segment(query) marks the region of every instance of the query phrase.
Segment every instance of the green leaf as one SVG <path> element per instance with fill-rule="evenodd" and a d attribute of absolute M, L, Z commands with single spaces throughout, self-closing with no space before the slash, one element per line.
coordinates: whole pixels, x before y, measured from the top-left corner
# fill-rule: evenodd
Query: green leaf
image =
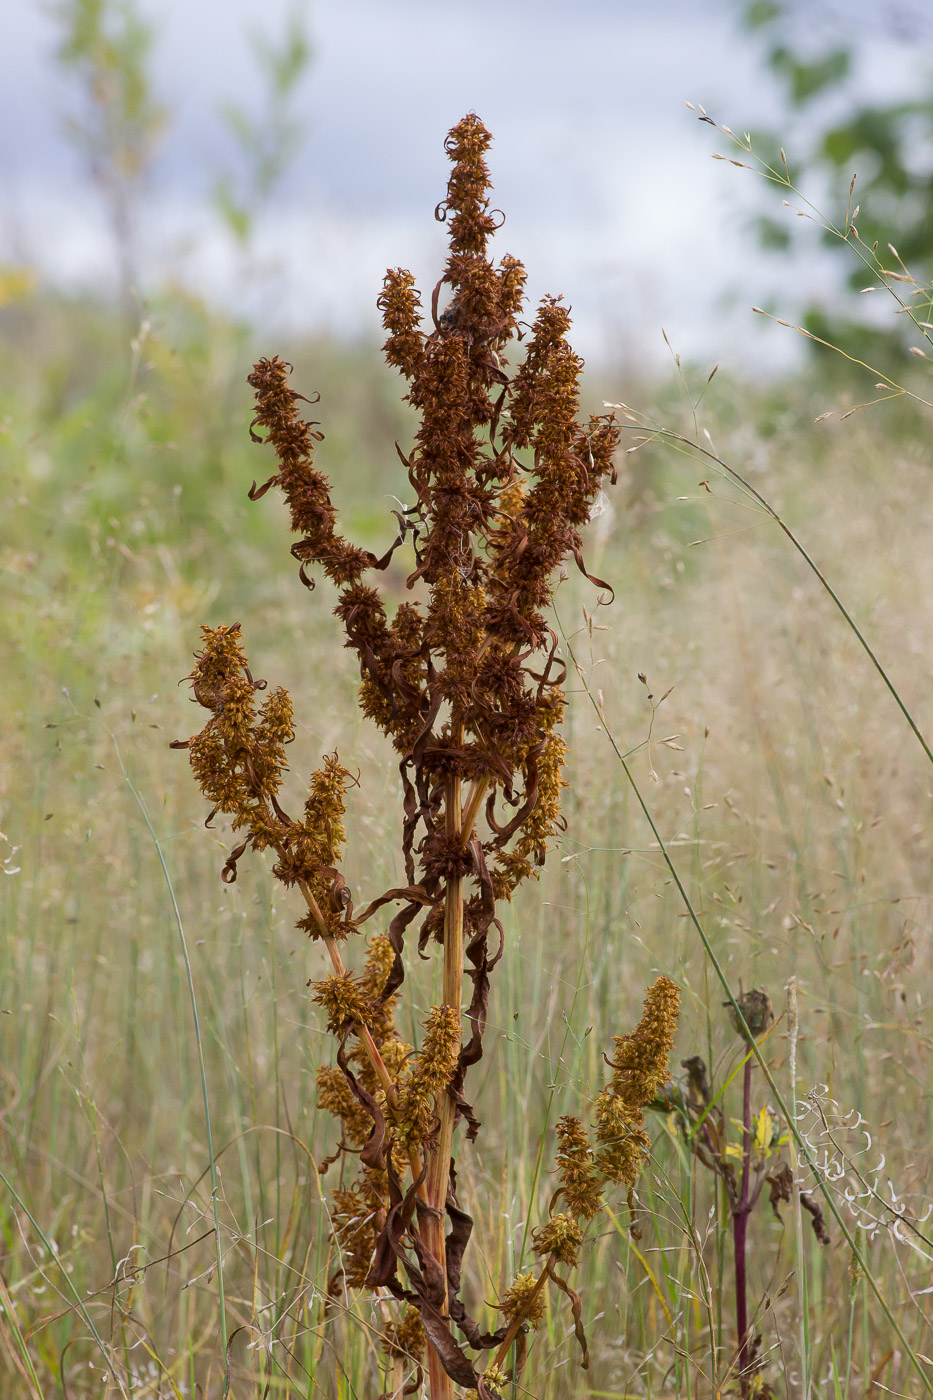
<path fill-rule="evenodd" d="M 781 6 L 774 0 L 751 0 L 744 10 L 743 25 L 747 30 L 754 31 L 763 28 L 779 19 L 782 13 Z"/>
<path fill-rule="evenodd" d="M 786 252 L 791 246 L 791 234 L 786 224 L 766 216 L 761 216 L 755 222 L 755 226 L 761 246 L 772 251 Z"/>
<path fill-rule="evenodd" d="M 796 106 L 803 106 L 828 88 L 840 86 L 850 74 L 852 59 L 851 51 L 844 48 L 835 49 L 814 62 L 804 62 L 785 46 L 778 46 L 772 52 L 768 60 L 772 70 L 781 76 L 789 86 L 791 102 Z"/>

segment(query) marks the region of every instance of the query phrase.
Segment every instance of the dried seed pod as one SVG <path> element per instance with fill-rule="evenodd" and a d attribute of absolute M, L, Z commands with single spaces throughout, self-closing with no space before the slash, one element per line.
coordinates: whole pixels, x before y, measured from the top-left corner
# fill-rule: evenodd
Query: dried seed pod
<path fill-rule="evenodd" d="M 765 1033 L 773 1022 L 774 1016 L 769 995 L 762 989 L 752 989 L 735 999 L 749 1030 L 756 1039 Z M 746 1031 L 730 1002 L 722 1003 L 727 1007 L 730 1021 L 734 1029 L 743 1039 L 747 1039 Z"/>

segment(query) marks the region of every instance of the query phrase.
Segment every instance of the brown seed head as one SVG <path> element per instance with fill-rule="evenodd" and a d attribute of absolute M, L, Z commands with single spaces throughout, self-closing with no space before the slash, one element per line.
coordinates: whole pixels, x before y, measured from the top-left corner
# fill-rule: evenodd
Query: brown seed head
<path fill-rule="evenodd" d="M 347 1287 L 362 1288 L 368 1274 L 375 1244 L 377 1217 L 381 1211 L 381 1201 L 370 1183 L 365 1179 L 350 1188 L 333 1190 L 330 1197 L 330 1217 L 341 1252 L 340 1256 Z"/>
<path fill-rule="evenodd" d="M 773 1022 L 774 1016 L 770 999 L 764 989 L 751 989 L 737 998 L 737 1003 L 751 1034 L 756 1038 L 764 1034 Z M 737 1034 L 746 1039 L 746 1031 L 730 1003 L 723 1003 L 727 1007 L 730 1021 Z"/>
<path fill-rule="evenodd" d="M 370 1006 L 363 987 L 346 971 L 342 974 L 334 974 L 314 984 L 312 999 L 327 1011 L 327 1029 L 339 1037 L 353 1026 L 368 1026 L 370 1015 Z"/>
<path fill-rule="evenodd" d="M 553 1254 L 559 1262 L 572 1266 L 577 1265 L 579 1248 L 582 1243 L 582 1232 L 576 1220 L 566 1213 L 556 1213 L 542 1226 L 533 1231 L 532 1237 L 536 1253 L 543 1255 Z"/>
<path fill-rule="evenodd" d="M 435 1130 L 436 1116 L 435 1097 L 445 1090 L 455 1071 L 460 1047 L 460 1014 L 459 1009 L 443 1004 L 432 1009 L 427 1022 L 425 1038 L 401 1090 L 397 1114 L 397 1134 L 399 1142 L 406 1148 L 432 1143 Z"/>
<path fill-rule="evenodd" d="M 509 1324 L 517 1319 L 537 1330 L 544 1318 L 545 1300 L 543 1290 L 538 1287 L 538 1280 L 534 1272 L 519 1273 L 513 1282 L 503 1295 L 499 1308 L 505 1315 Z"/>
<path fill-rule="evenodd" d="M 557 1160 L 562 1204 L 568 1213 L 586 1221 L 593 1219 L 599 1211 L 602 1201 L 600 1174 L 596 1169 L 587 1134 L 580 1119 L 567 1114 L 559 1120 L 556 1128 L 559 1145 Z"/>
<path fill-rule="evenodd" d="M 616 1052 L 612 1059 L 613 1074 L 609 1083 L 596 1100 L 597 1137 L 602 1147 L 596 1159 L 600 1171 L 608 1178 L 629 1186 L 633 1186 L 651 1145 L 644 1129 L 643 1111 L 669 1077 L 668 1063 L 676 1030 L 680 991 L 667 977 L 660 977 L 647 992 L 641 1021 L 632 1034 L 615 1038 Z"/>
<path fill-rule="evenodd" d="M 423 1357 L 426 1344 L 426 1336 L 419 1311 L 414 1307 L 408 1305 L 400 1322 L 389 1322 L 386 1326 L 382 1339 L 382 1349 L 390 1359 L 401 1359 L 418 1362 Z"/>

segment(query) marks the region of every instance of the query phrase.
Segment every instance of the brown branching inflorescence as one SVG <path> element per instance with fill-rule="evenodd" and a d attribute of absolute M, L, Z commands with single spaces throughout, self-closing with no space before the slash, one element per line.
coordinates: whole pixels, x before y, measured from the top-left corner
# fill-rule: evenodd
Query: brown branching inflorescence
<path fill-rule="evenodd" d="M 483 1057 L 490 975 L 501 956 L 504 936 L 496 906 L 541 866 L 561 819 L 565 663 L 547 616 L 561 564 L 571 556 L 583 572 L 582 535 L 603 482 L 613 480 L 619 429 L 611 413 L 579 421 L 580 360 L 568 346 L 569 314 L 559 298 L 545 298 L 529 330 L 521 366 L 510 376 L 506 351 L 519 335 L 526 272 L 514 257 L 491 262 L 486 246 L 498 223 L 489 208 L 488 131 L 470 114 L 449 132 L 446 148 L 454 169 L 437 216 L 449 226 L 449 256 L 426 318 L 410 272 L 389 271 L 381 297 L 386 359 L 403 374 L 420 423 L 405 463 L 416 504 L 398 513 L 398 537 L 380 558 L 340 535 L 328 480 L 313 460 L 322 434 L 304 419 L 284 361 L 263 358 L 248 378 L 256 394 L 251 436 L 274 450 L 278 469 L 250 497 L 279 487 L 290 511 L 300 578 L 310 588 L 315 568 L 338 589 L 335 613 L 360 666 L 360 708 L 388 736 L 399 758 L 404 882 L 357 908 L 342 873 L 345 801 L 352 776 L 333 754 L 312 777 L 303 810 L 293 816 L 283 807 L 282 786 L 293 729 L 289 696 L 252 679 L 238 625 L 205 629 L 190 684 L 209 721 L 185 746 L 211 811 L 227 813 L 241 839 L 223 868 L 230 881 L 246 848 L 274 852 L 276 878 L 299 891 L 307 907 L 297 925 L 325 948 L 332 970 L 311 991 L 337 1043 L 336 1065 L 318 1071 L 319 1101 L 341 1124 L 336 1157 L 359 1157 L 359 1180 L 332 1193 L 334 1228 L 344 1283 L 408 1306 L 385 1331 L 386 1355 L 416 1363 L 424 1347 L 434 1400 L 453 1395 L 452 1382 L 493 1395 L 512 1340 L 538 1323 L 547 1279 L 569 1294 L 581 1339 L 580 1302 L 556 1268 L 571 1265 L 608 1180 L 631 1186 L 648 1147 L 640 1111 L 664 1079 L 677 1005 L 677 990 L 662 977 L 649 994 L 644 1020 L 633 1035 L 618 1039 L 611 1080 L 597 1101 L 595 1147 L 576 1118 L 561 1121 L 558 1206 L 534 1238 L 544 1262 L 539 1275 L 521 1274 L 503 1293 L 504 1324 L 484 1334 L 461 1297 L 461 1269 L 473 1222 L 457 1199 L 451 1141 L 459 1123 L 472 1140 L 480 1126 L 466 1094 L 467 1071 Z M 442 999 L 428 1014 L 418 1053 L 395 1033 L 394 1014 L 412 940 L 422 955 L 435 943 L 443 960 Z M 372 579 L 409 537 L 414 549 L 410 600 L 390 612 Z M 362 973 L 350 972 L 341 949 L 376 915 L 386 923 L 369 941 Z M 468 1357 L 467 1350 L 497 1352 L 490 1369 Z"/>

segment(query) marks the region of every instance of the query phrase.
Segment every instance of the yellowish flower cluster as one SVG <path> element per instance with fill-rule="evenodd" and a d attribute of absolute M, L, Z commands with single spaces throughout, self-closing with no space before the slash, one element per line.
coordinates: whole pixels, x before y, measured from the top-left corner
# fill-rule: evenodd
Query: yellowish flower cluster
<path fill-rule="evenodd" d="M 382 1349 L 390 1359 L 401 1359 L 418 1362 L 423 1357 L 426 1341 L 424 1329 L 417 1307 L 407 1306 L 400 1322 L 389 1322 L 386 1326 L 382 1339 Z"/>
<path fill-rule="evenodd" d="M 546 1223 L 533 1231 L 534 1248 L 539 1255 L 552 1256 L 558 1261 L 572 1267 L 578 1263 L 578 1251 L 583 1239 L 582 1231 L 575 1217 L 563 1212 L 558 1212 L 550 1216 Z"/>
<path fill-rule="evenodd" d="M 676 985 L 666 977 L 659 977 L 646 994 L 642 1019 L 632 1034 L 615 1038 L 616 1052 L 611 1061 L 613 1073 L 609 1083 L 599 1096 L 596 1105 L 596 1135 L 601 1147 L 596 1159 L 599 1169 L 606 1178 L 627 1186 L 634 1186 L 650 1146 L 644 1127 L 643 1108 L 651 1102 L 668 1077 L 668 1063 L 676 1030 L 680 996 Z"/>
<path fill-rule="evenodd" d="M 496 1400 L 503 1396 L 508 1382 L 508 1373 L 500 1366 L 494 1364 L 486 1368 L 483 1374 L 483 1383 L 486 1396 Z M 479 1393 L 477 1389 L 470 1388 L 463 1392 L 463 1400 L 479 1400 Z"/>
<path fill-rule="evenodd" d="M 587 1133 L 581 1121 L 574 1116 L 566 1115 L 559 1120 L 556 1128 L 559 1145 L 556 1161 L 561 1184 L 561 1199 L 568 1213 L 585 1221 L 593 1220 L 602 1205 L 602 1177 L 595 1164 Z"/>
<path fill-rule="evenodd" d="M 406 1148 L 423 1146 L 432 1142 L 436 1129 L 436 1097 L 445 1090 L 455 1071 L 460 1045 L 460 1012 L 453 1007 L 442 1005 L 432 1009 L 426 1024 L 426 1034 L 419 1052 L 401 1089 L 396 1118 L 397 1140 Z"/>
<path fill-rule="evenodd" d="M 354 1024 L 368 1027 L 370 1016 L 370 1005 L 363 987 L 348 971 L 340 974 L 334 974 L 313 984 L 312 999 L 327 1011 L 327 1030 L 338 1036 L 344 1036 Z"/>
<path fill-rule="evenodd" d="M 545 1302 L 544 1294 L 534 1273 L 525 1272 L 517 1275 L 513 1282 L 503 1295 L 499 1306 L 509 1322 L 518 1319 L 537 1330 L 544 1318 Z"/>

